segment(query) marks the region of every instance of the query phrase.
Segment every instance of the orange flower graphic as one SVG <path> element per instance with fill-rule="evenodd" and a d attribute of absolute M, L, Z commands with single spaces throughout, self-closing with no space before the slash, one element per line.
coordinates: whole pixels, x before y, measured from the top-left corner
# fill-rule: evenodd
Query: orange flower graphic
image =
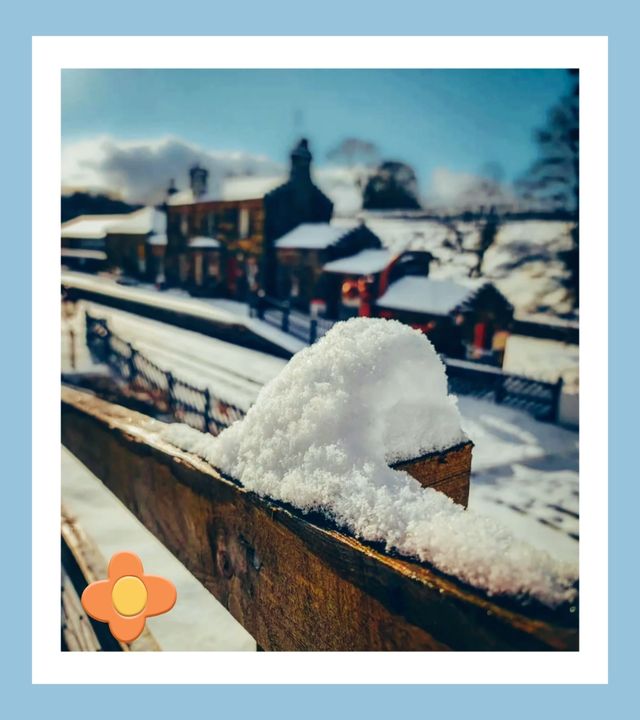
<path fill-rule="evenodd" d="M 176 588 L 170 581 L 159 576 L 145 575 L 141 560 L 137 555 L 127 552 L 113 554 L 108 567 L 108 579 L 91 583 L 82 594 L 81 603 L 88 615 L 101 622 L 108 622 L 111 634 L 120 641 L 127 643 L 136 639 L 143 631 L 147 617 L 159 615 L 167 612 L 173 608 L 177 598 Z"/>

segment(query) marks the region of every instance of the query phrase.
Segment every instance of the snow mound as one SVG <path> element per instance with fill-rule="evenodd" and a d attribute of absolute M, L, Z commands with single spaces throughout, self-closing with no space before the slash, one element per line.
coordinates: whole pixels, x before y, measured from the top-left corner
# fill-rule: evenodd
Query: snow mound
<path fill-rule="evenodd" d="M 392 470 L 388 464 L 446 448 L 465 440 L 455 399 L 448 394 L 444 367 L 426 336 L 396 321 L 359 318 L 335 325 L 318 343 L 297 353 L 278 376 L 263 388 L 245 418 L 214 438 L 183 425 L 172 425 L 162 432 L 163 439 L 202 458 L 258 494 L 291 504 L 304 511 L 318 511 L 363 540 L 384 543 L 387 549 L 414 556 L 489 593 L 532 596 L 551 606 L 572 599 L 575 571 L 519 540 L 492 520 L 463 509 L 442 493 L 423 487 L 405 472 Z"/>

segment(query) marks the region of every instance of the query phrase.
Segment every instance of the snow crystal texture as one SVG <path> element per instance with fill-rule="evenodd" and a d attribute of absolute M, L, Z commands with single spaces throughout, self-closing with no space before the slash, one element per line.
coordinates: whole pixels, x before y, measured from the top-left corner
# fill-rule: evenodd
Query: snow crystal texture
<path fill-rule="evenodd" d="M 414 556 L 489 593 L 533 597 L 551 607 L 574 598 L 575 569 L 522 542 L 492 520 L 459 506 L 444 494 L 424 487 L 407 473 L 390 469 L 389 464 L 455 445 L 465 440 L 455 399 L 448 395 L 444 366 L 426 336 L 397 321 L 359 318 L 335 325 L 318 343 L 297 353 L 278 376 L 264 387 L 246 417 L 214 438 L 183 425 L 170 425 L 163 433 L 164 440 L 201 457 L 257 494 L 291 504 L 304 511 L 318 511 L 363 540 L 385 543 L 387 549 Z"/>

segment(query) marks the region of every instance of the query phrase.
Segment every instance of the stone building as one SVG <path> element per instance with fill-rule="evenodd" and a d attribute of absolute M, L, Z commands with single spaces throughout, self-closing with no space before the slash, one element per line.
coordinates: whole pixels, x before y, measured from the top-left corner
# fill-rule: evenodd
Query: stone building
<path fill-rule="evenodd" d="M 190 188 L 184 191 L 176 191 L 173 184 L 169 187 L 166 205 L 167 217 L 167 234 L 166 267 L 168 284 L 188 287 L 192 292 L 222 296 L 245 301 L 260 288 L 273 295 L 277 288 L 277 275 L 275 243 L 277 239 L 302 223 L 328 223 L 332 214 L 332 203 L 312 181 L 310 167 L 312 158 L 307 141 L 303 139 L 292 150 L 289 176 L 285 180 L 281 177 L 229 178 L 212 191 L 208 185 L 208 170 L 197 165 L 190 169 Z"/>

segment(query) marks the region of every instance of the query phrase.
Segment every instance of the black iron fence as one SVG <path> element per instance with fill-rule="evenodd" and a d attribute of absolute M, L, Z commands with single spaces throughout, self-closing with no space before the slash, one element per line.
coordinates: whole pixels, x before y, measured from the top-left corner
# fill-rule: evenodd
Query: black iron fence
<path fill-rule="evenodd" d="M 245 411 L 221 398 L 214 396 L 208 388 L 198 387 L 177 377 L 171 372 L 163 369 L 138 350 L 129 342 L 119 336 L 111 330 L 106 319 L 95 317 L 86 312 L 86 339 L 88 347 L 94 360 L 109 366 L 120 380 L 126 383 L 131 390 L 144 393 L 146 399 L 156 408 L 159 413 L 171 415 L 176 421 L 183 422 L 197 429 L 216 435 L 237 420 L 244 416 Z"/>
<path fill-rule="evenodd" d="M 335 321 L 319 317 L 311 317 L 292 308 L 289 302 L 276 300 L 267 296 L 256 296 L 250 308 L 250 316 L 256 317 L 309 344 L 313 344 L 316 340 L 324 335 L 333 325 Z"/>
<path fill-rule="evenodd" d="M 478 398 L 490 400 L 498 404 L 503 404 L 523 410 L 540 420 L 554 422 L 558 421 L 560 401 L 562 393 L 562 378 L 554 383 L 540 381 L 522 376 L 505 373 L 498 368 L 450 358 L 443 358 L 447 369 L 449 389 L 453 394 L 473 396 Z"/>

